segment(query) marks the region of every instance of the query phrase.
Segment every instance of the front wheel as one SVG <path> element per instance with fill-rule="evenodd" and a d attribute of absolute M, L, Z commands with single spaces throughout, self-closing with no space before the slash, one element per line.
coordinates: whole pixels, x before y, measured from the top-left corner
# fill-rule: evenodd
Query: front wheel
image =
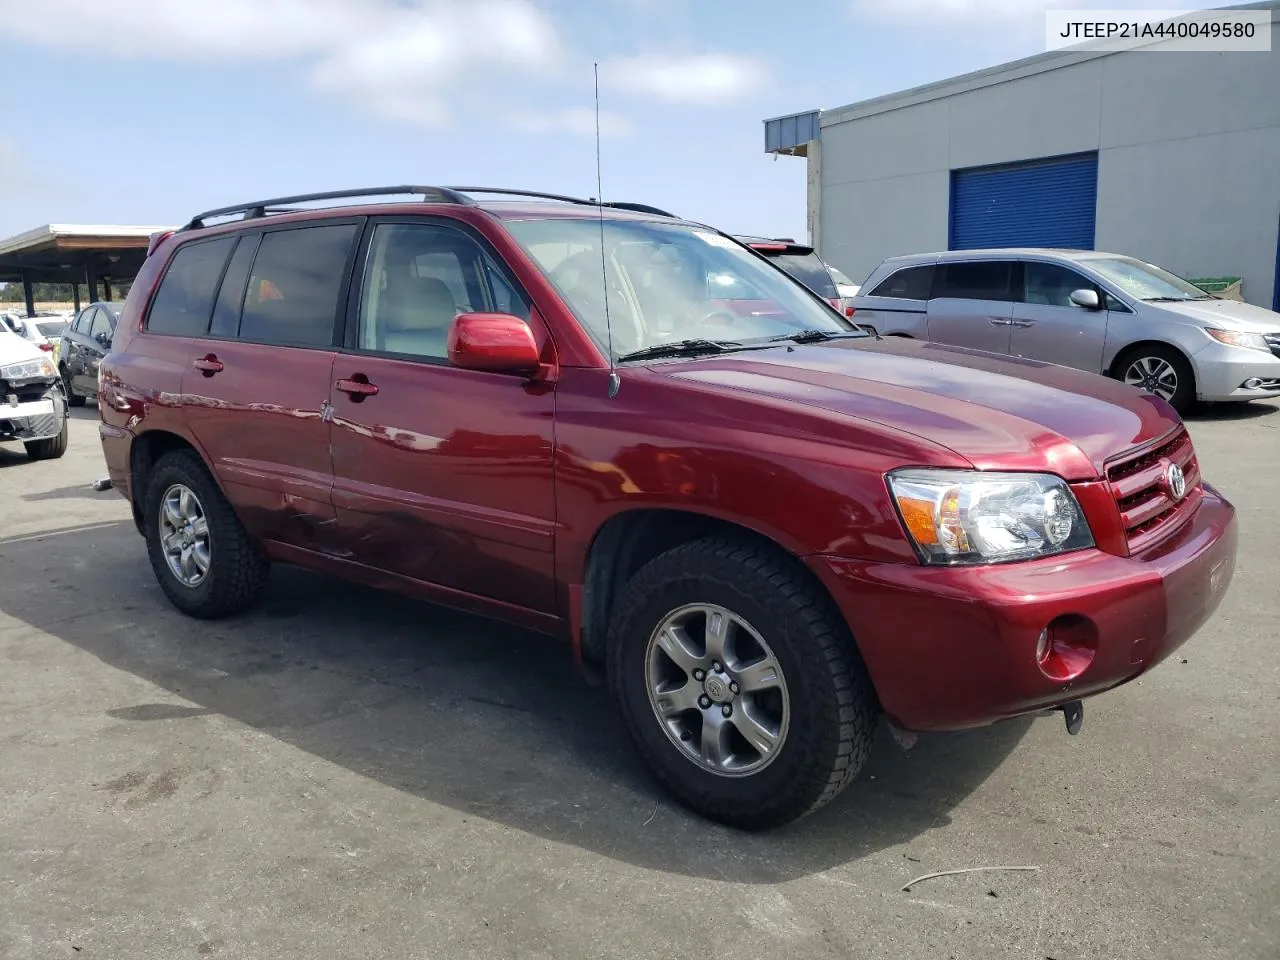
<path fill-rule="evenodd" d="M 72 385 L 71 377 L 67 369 L 64 365 L 60 370 L 62 378 L 64 391 L 69 406 L 74 407 L 83 407 L 86 402 L 85 398 L 77 395 L 74 391 Z"/>
<path fill-rule="evenodd" d="M 864 763 L 874 731 L 875 698 L 846 626 L 826 596 L 788 559 L 751 544 L 716 538 L 684 544 L 648 562 L 620 594 L 611 638 L 607 678 L 640 753 L 655 777 L 680 801 L 702 815 L 742 829 L 765 829 L 791 822 L 821 807 L 844 789 Z"/>
<path fill-rule="evenodd" d="M 50 438 L 25 442 L 24 447 L 29 458 L 34 461 L 48 460 L 61 458 L 68 448 L 69 440 L 69 422 L 66 416 L 61 416 L 61 429 L 57 435 Z"/>
<path fill-rule="evenodd" d="M 1159 344 L 1134 348 L 1123 355 L 1114 365 L 1113 375 L 1127 384 L 1158 396 L 1166 400 L 1180 416 L 1188 411 L 1195 399 L 1194 373 L 1185 356 L 1177 349 Z"/>

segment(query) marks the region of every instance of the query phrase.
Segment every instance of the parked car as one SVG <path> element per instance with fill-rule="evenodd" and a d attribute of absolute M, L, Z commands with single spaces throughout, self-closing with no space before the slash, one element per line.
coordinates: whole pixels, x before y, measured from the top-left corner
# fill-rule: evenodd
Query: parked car
<path fill-rule="evenodd" d="M 1068 366 L 1109 376 L 1158 395 L 1182 414 L 1195 401 L 1245 401 L 1280 396 L 1280 314 L 1253 305 L 1217 298 L 1163 268 L 1126 256 L 1104 252 L 1007 248 L 888 258 L 868 277 L 854 303 L 858 320 L 876 328 L 883 335 L 912 337 Z"/>
<path fill-rule="evenodd" d="M 843 306 L 847 308 L 853 306 L 852 299 L 859 294 L 860 286 L 852 281 L 841 271 L 827 263 L 827 268 L 833 280 L 836 284 L 838 294 L 842 301 Z"/>
<path fill-rule="evenodd" d="M 97 302 L 85 307 L 63 333 L 59 367 L 70 406 L 83 406 L 87 399 L 97 399 L 99 363 L 110 348 L 122 306 L 113 302 Z"/>
<path fill-rule="evenodd" d="M 819 258 L 812 247 L 798 243 L 789 238 L 773 239 L 749 236 L 737 236 L 738 240 L 769 259 L 789 275 L 829 302 L 837 309 L 843 309 L 843 303 L 834 278 L 828 265 Z"/>
<path fill-rule="evenodd" d="M 0 322 L 13 333 L 29 341 L 42 351 L 54 354 L 56 363 L 56 337 L 51 337 L 42 324 L 39 318 L 22 317 L 14 313 L 2 313 L 0 317 Z"/>
<path fill-rule="evenodd" d="M 0 442 L 21 441 L 29 457 L 34 460 L 57 459 L 66 452 L 68 441 L 67 411 L 55 365 L 47 352 L 12 331 L 6 323 L 0 321 Z"/>
<path fill-rule="evenodd" d="M 101 367 L 100 435 L 112 482 L 129 501 L 158 583 L 175 607 L 195 617 L 222 617 L 248 609 L 263 591 L 271 562 L 287 562 L 420 596 L 566 638 L 579 661 L 600 668 L 639 752 L 657 779 L 691 809 L 742 828 L 770 828 L 809 813 L 839 793 L 864 764 L 878 714 L 902 731 L 952 730 L 1059 708 L 1077 730 L 1081 700 L 1137 678 L 1185 642 L 1217 608 L 1233 576 L 1237 531 L 1233 506 L 1203 478 L 1191 437 L 1165 400 L 1086 373 L 928 343 L 869 336 L 727 234 L 673 217 L 586 202 L 477 201 L 480 188 L 406 187 L 352 192 L 351 198 L 414 192 L 415 200 L 271 213 L 271 209 L 348 195 L 308 195 L 221 208 L 154 240 Z M 737 309 L 714 292 L 739 287 L 753 291 L 760 309 Z"/>

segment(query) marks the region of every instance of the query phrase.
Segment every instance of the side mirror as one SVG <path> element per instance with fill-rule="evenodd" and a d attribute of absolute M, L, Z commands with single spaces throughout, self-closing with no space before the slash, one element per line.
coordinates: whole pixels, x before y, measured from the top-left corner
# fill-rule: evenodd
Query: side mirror
<path fill-rule="evenodd" d="M 1070 295 L 1071 302 L 1080 307 L 1090 310 L 1099 310 L 1101 305 L 1099 297 L 1096 291 L 1082 288 L 1074 291 Z"/>
<path fill-rule="evenodd" d="M 105 332 L 100 332 L 95 338 L 98 343 L 105 348 L 111 346 L 112 338 L 110 334 Z"/>
<path fill-rule="evenodd" d="M 496 313 L 469 313 L 457 315 L 452 323 L 447 342 L 448 357 L 451 364 L 460 368 L 481 371 L 529 375 L 536 373 L 541 366 L 539 351 L 531 329 L 527 323 L 516 316 Z"/>

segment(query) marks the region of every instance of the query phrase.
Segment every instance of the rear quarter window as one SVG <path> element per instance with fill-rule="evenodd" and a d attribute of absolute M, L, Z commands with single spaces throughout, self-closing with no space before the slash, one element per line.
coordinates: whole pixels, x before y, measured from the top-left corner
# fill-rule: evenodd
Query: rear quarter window
<path fill-rule="evenodd" d="M 176 252 L 165 273 L 150 309 L 145 326 L 146 331 L 157 334 L 198 337 L 206 332 L 213 308 L 215 296 L 225 263 L 236 240 L 233 235 L 211 240 L 185 244 Z"/>
<path fill-rule="evenodd" d="M 934 274 L 934 266 L 930 264 L 900 269 L 885 279 L 870 292 L 869 296 L 913 300 L 929 300 L 932 287 Z"/>

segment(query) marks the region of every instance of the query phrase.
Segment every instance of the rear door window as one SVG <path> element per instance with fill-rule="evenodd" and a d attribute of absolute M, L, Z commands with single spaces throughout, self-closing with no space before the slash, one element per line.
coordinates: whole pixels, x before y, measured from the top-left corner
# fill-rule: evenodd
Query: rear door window
<path fill-rule="evenodd" d="M 264 234 L 250 273 L 239 326 L 239 339 L 273 344 L 317 347 L 333 345 L 340 292 L 343 288 L 349 255 L 358 230 L 358 224 L 342 223 L 274 231 Z"/>
<path fill-rule="evenodd" d="M 914 300 L 929 300 L 934 274 L 934 265 L 925 265 L 905 268 L 897 271 L 883 281 L 871 292 L 869 296 Z"/>
<path fill-rule="evenodd" d="M 1011 261 L 961 261 L 941 265 L 941 274 L 938 287 L 933 294 L 935 298 L 945 298 L 996 301 L 1007 301 L 1011 300 L 1010 289 Z"/>
<path fill-rule="evenodd" d="M 203 336 L 207 330 L 217 288 L 226 260 L 236 239 L 233 235 L 206 241 L 184 244 L 175 254 L 165 274 L 151 306 L 145 326 L 148 332 L 160 334 L 193 337 Z"/>

